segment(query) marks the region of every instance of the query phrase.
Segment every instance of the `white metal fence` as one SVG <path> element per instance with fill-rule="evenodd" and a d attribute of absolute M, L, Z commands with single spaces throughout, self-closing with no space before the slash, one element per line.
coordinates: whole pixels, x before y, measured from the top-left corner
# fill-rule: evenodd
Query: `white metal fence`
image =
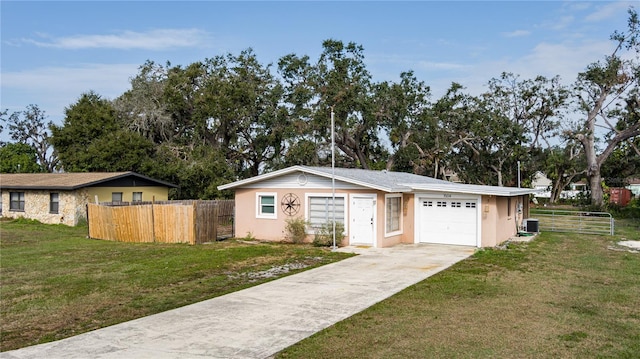
<path fill-rule="evenodd" d="M 602 212 L 590 212 L 562 210 L 548 210 L 530 209 L 530 217 L 538 219 L 540 231 L 570 232 L 577 233 L 591 234 L 614 235 L 615 221 L 610 213 Z"/>

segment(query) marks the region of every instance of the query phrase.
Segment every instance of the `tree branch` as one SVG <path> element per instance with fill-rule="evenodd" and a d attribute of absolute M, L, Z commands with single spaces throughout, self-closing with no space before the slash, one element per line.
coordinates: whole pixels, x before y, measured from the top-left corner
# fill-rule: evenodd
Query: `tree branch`
<path fill-rule="evenodd" d="M 601 166 L 604 162 L 611 154 L 617 146 L 620 143 L 632 137 L 640 136 L 640 123 L 636 123 L 636 124 L 624 130 L 617 133 L 609 142 L 607 146 L 603 152 L 598 156 L 596 160 L 598 166 Z"/>

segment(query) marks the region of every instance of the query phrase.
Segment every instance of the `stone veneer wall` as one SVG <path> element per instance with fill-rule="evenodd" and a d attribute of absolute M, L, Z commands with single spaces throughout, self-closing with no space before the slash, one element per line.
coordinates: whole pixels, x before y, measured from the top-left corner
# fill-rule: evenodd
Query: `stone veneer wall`
<path fill-rule="evenodd" d="M 80 189 L 75 192 L 75 210 L 74 225 L 78 224 L 79 221 L 87 221 L 87 203 L 89 203 L 89 191 L 86 189 Z"/>
<path fill-rule="evenodd" d="M 72 226 L 77 224 L 79 216 L 83 214 L 86 219 L 86 208 L 84 203 L 77 201 L 77 191 L 24 191 L 25 195 L 25 202 L 24 211 L 10 211 L 10 192 L 21 192 L 4 190 L 2 193 L 2 216 L 12 218 L 18 218 L 22 217 L 37 220 L 43 223 L 52 224 L 63 224 Z M 58 213 L 50 213 L 49 209 L 50 193 L 59 193 L 59 208 Z"/>

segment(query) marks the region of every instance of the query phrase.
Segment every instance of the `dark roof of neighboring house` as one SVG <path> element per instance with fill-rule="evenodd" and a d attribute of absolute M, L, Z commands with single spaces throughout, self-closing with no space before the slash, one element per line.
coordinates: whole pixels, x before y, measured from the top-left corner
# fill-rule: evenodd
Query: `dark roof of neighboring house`
<path fill-rule="evenodd" d="M 0 174 L 0 189 L 25 189 L 36 190 L 40 189 L 53 190 L 73 190 L 85 187 L 93 186 L 115 180 L 132 177 L 157 184 L 157 185 L 175 188 L 179 186 L 170 183 L 154 179 L 130 171 L 128 172 L 97 172 L 75 173 L 36 173 Z"/>
<path fill-rule="evenodd" d="M 539 192 L 535 189 L 462 184 L 409 173 L 399 172 L 341 168 L 298 166 L 294 166 L 227 184 L 217 187 L 221 190 L 237 188 L 264 180 L 299 171 L 300 172 L 312 174 L 327 178 L 333 177 L 337 180 L 387 192 L 440 191 L 444 192 L 508 196 L 522 195 Z"/>

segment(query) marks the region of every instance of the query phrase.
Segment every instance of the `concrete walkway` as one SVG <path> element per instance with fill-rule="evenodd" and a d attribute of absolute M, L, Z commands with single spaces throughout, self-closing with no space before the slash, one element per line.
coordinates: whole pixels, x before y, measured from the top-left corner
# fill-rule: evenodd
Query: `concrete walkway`
<path fill-rule="evenodd" d="M 62 340 L 2 353 L 0 358 L 225 358 L 266 358 L 291 345 L 331 325 L 365 309 L 473 254 L 475 248 L 443 245 L 402 245 L 383 249 L 347 247 L 339 250 L 357 252 L 358 256 L 202 302 L 90 332 Z"/>

